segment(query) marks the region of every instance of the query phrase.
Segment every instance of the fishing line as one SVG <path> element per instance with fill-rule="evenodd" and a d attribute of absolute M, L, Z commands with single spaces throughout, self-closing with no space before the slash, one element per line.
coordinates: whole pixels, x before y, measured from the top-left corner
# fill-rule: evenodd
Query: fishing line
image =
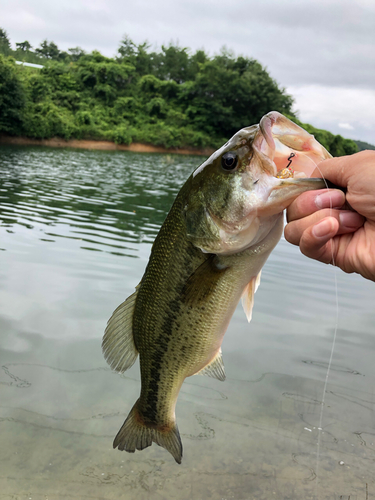
<path fill-rule="evenodd" d="M 317 450 L 316 477 L 316 482 L 315 495 L 317 500 L 319 499 L 319 470 L 320 456 L 321 436 L 323 429 L 323 420 L 325 403 L 325 399 L 330 372 L 334 353 L 338 329 L 339 309 L 338 295 L 337 272 L 333 248 L 334 244 L 332 239 L 331 248 L 332 264 L 334 271 L 335 296 L 336 312 L 334 332 L 330 355 L 326 374 L 321 403 L 320 412 L 318 431 Z M 328 191 L 329 188 L 328 184 L 318 165 L 315 166 L 319 171 Z M 332 216 L 333 207 L 332 206 L 332 200 L 330 200 L 330 216 Z"/>
<path fill-rule="evenodd" d="M 316 498 L 319 499 L 318 490 L 319 467 L 320 453 L 321 435 L 323 430 L 322 426 L 326 391 L 334 352 L 337 334 L 338 328 L 339 307 L 338 300 L 337 272 L 334 260 L 333 251 L 332 249 L 332 263 L 334 267 L 335 289 L 336 311 L 336 315 L 334 332 L 331 351 L 326 375 L 321 404 L 319 424 L 318 430 L 317 453 L 316 478 Z"/>

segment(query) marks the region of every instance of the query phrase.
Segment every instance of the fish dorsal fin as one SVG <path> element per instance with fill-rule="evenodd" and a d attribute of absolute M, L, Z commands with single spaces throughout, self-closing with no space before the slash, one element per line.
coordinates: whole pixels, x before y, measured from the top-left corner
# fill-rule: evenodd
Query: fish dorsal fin
<path fill-rule="evenodd" d="M 260 284 L 261 270 L 258 275 L 253 278 L 246 286 L 243 292 L 242 297 L 242 303 L 248 322 L 250 322 L 252 317 L 252 311 L 254 303 L 254 296 Z"/>
<path fill-rule="evenodd" d="M 224 381 L 226 377 L 223 362 L 221 348 L 211 362 L 198 372 L 196 374 L 208 376 L 219 380 Z"/>
<path fill-rule="evenodd" d="M 134 343 L 132 325 L 133 315 L 139 284 L 135 292 L 126 299 L 113 313 L 107 324 L 102 344 L 102 349 L 106 360 L 111 368 L 121 373 L 123 373 L 133 365 L 138 355 L 138 353 Z"/>

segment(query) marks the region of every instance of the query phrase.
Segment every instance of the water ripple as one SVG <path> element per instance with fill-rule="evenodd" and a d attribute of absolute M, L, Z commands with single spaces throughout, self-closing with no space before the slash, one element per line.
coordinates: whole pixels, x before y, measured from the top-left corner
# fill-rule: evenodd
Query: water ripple
<path fill-rule="evenodd" d="M 174 157 L 163 155 L 142 155 L 129 153 L 85 152 L 70 150 L 50 150 L 42 148 L 7 148 L 2 148 L 0 163 L 0 226 L 8 228 L 8 232 L 16 233 L 24 228 L 32 231 L 37 240 L 53 244 L 59 237 L 84 242 L 80 249 L 108 252 L 116 255 L 139 256 L 135 245 L 141 242 L 152 243 L 182 183 L 203 159 L 196 157 Z"/>

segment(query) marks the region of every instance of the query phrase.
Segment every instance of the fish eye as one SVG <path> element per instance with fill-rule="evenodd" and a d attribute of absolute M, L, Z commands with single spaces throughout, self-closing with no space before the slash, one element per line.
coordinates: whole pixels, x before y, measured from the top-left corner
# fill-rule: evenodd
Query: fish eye
<path fill-rule="evenodd" d="M 233 152 L 228 152 L 224 154 L 223 155 L 221 159 L 221 165 L 224 170 L 229 171 L 234 170 L 236 167 L 238 162 L 238 158 L 236 154 Z"/>

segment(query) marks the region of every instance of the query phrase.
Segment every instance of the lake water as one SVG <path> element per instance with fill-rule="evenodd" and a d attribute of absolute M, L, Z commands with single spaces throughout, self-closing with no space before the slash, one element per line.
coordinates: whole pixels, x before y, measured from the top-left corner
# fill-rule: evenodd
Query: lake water
<path fill-rule="evenodd" d="M 190 499 L 375 500 L 375 284 L 304 258 L 295 247 L 282 240 L 266 264 L 256 297 L 252 322 L 248 324 L 242 309 L 238 307 L 224 339 L 223 350 L 227 379 L 224 383 L 204 376 L 189 377 L 183 385 L 177 405 L 177 419 L 185 452 L 181 466 L 157 444 L 135 455 L 111 449 L 113 440 L 140 391 L 138 362 L 122 376 L 110 371 L 101 353 L 101 338 L 111 312 L 132 292 L 142 276 L 154 238 L 184 180 L 203 160 L 198 157 L 2 147 L 0 155 L 0 499 L 66 500 L 153 499 Z M 336 280 L 339 306 L 336 344 L 325 393 L 324 388 L 336 323 Z"/>

